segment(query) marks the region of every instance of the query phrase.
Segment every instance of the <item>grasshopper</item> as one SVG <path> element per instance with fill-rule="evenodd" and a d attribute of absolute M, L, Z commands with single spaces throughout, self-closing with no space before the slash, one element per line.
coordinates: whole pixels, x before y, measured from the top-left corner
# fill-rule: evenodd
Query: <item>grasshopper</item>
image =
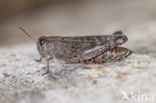
<path fill-rule="evenodd" d="M 121 44 L 125 43 L 128 39 L 126 35 L 123 35 L 122 31 L 117 31 L 110 35 L 106 35 L 86 36 L 74 36 L 70 37 L 58 36 L 47 36 L 49 37 L 43 36 L 39 37 L 37 40 L 34 38 L 29 34 L 21 27 L 19 28 L 28 36 L 32 39 L 37 42 L 37 48 L 40 55 L 41 56 L 40 59 L 36 60 L 37 62 L 41 62 L 43 58 L 46 60 L 47 66 L 47 70 L 43 75 L 50 73 L 49 72 L 49 61 L 55 58 L 59 60 L 62 60 L 69 63 L 76 63 L 95 64 L 102 64 L 106 62 L 115 62 L 120 61 L 132 54 L 132 51 L 128 49 L 123 47 L 119 47 Z"/>

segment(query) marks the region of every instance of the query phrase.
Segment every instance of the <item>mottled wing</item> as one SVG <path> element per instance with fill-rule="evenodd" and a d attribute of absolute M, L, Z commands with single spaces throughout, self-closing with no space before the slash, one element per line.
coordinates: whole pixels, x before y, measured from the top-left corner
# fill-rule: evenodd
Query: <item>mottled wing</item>
<path fill-rule="evenodd" d="M 69 37 L 64 37 L 60 40 L 61 42 L 62 43 L 67 45 L 69 47 L 66 47 L 70 49 L 67 49 L 71 51 L 70 56 L 73 56 L 69 59 L 75 59 L 75 61 L 76 61 L 81 58 L 82 58 L 82 56 L 85 58 L 89 56 L 84 57 L 86 56 L 83 56 L 83 54 L 84 52 L 89 50 L 93 48 L 97 48 L 95 47 L 105 44 L 111 39 L 110 36 L 111 35 L 106 35 L 108 36 L 85 36 Z"/>
<path fill-rule="evenodd" d="M 90 36 L 74 37 L 65 37 L 61 39 L 61 42 L 64 43 L 71 45 L 72 44 L 76 50 L 75 54 L 73 58 L 71 58 L 71 61 L 76 62 L 80 60 L 83 60 L 90 59 L 102 53 L 103 52 L 107 51 L 116 47 L 127 41 L 127 37 L 124 35 L 118 34 L 116 34 L 114 35 L 97 36 Z"/>

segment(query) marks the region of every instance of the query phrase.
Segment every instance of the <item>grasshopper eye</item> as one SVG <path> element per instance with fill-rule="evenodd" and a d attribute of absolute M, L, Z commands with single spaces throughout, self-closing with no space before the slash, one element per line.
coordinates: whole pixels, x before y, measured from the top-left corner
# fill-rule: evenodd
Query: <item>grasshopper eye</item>
<path fill-rule="evenodd" d="M 45 40 L 41 38 L 39 41 L 41 46 L 42 45 L 45 43 Z"/>

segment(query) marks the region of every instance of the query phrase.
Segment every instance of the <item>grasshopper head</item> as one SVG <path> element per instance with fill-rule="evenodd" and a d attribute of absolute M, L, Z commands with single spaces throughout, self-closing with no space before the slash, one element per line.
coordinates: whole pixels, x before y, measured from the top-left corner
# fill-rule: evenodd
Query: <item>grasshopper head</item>
<path fill-rule="evenodd" d="M 38 38 L 37 43 L 37 48 L 39 52 L 42 57 L 45 57 L 47 53 L 47 51 L 48 47 L 47 49 L 46 37 L 44 36 L 42 36 Z"/>

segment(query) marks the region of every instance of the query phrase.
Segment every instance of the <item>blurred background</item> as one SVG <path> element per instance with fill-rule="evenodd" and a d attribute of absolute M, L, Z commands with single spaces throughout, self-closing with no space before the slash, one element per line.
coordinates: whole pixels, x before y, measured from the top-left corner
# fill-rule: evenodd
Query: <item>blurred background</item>
<path fill-rule="evenodd" d="M 49 36 L 56 35 L 72 36 L 83 35 L 103 35 L 110 34 L 118 30 L 122 30 L 128 36 L 129 40 L 125 45 L 137 53 L 142 53 L 147 54 L 145 53 L 155 54 L 156 50 L 155 48 L 156 40 L 156 0 L 0 0 L 0 46 L 7 46 L 25 43 L 33 43 L 33 41 L 31 40 L 21 31 L 17 28 L 20 26 L 24 28 L 31 34 L 36 38 L 37 38 L 43 35 Z"/>

